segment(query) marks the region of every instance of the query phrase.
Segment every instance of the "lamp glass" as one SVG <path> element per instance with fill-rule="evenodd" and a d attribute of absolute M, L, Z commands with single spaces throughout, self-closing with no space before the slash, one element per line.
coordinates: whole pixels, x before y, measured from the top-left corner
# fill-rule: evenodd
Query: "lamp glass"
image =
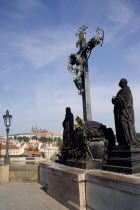
<path fill-rule="evenodd" d="M 7 109 L 6 113 L 7 114 L 3 116 L 4 121 L 5 125 L 6 126 L 10 126 L 11 125 L 12 115 L 9 115 L 9 111 Z"/>

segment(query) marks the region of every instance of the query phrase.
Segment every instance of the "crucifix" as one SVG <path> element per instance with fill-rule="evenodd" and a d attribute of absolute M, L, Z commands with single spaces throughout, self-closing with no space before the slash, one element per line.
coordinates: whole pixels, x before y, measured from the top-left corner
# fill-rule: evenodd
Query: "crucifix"
<path fill-rule="evenodd" d="M 76 43 L 76 47 L 80 46 L 79 47 L 79 51 L 75 54 L 71 54 L 69 57 L 68 65 L 67 69 L 72 73 L 74 73 L 74 78 L 73 80 L 78 90 L 78 94 L 81 95 L 82 95 L 83 107 L 83 115 L 84 121 L 92 121 L 91 107 L 90 92 L 89 80 L 88 65 L 88 60 L 90 56 L 91 52 L 94 47 L 98 45 L 102 46 L 104 38 L 104 31 L 102 30 L 98 27 L 96 31 L 96 35 L 92 38 L 86 43 L 86 31 L 85 31 L 88 27 L 84 25 L 82 26 L 81 26 L 76 34 L 76 36 L 79 36 L 79 38 L 77 42 Z M 74 64 L 77 67 L 73 68 Z"/>

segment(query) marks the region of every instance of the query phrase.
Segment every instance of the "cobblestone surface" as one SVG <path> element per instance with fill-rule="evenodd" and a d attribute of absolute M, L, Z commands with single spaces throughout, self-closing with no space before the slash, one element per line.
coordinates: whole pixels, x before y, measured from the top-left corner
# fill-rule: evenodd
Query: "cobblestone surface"
<path fill-rule="evenodd" d="M 40 184 L 36 183 L 24 183 L 14 182 L 16 183 L 11 183 L 3 185 L 0 185 L 0 210 L 69 210 L 64 206 L 62 205 L 47 194 L 44 189 Z"/>

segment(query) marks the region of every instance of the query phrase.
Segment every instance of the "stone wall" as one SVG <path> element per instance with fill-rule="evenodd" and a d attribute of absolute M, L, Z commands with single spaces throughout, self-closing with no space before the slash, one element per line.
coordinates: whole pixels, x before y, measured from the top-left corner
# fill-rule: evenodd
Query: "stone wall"
<path fill-rule="evenodd" d="M 11 163 L 14 162 L 18 162 L 27 161 L 31 160 L 39 162 L 37 161 L 44 161 L 44 158 L 40 157 L 20 157 L 16 156 L 18 157 L 10 157 L 10 161 Z M 1 157 L 1 161 L 4 161 L 4 157 Z"/>
<path fill-rule="evenodd" d="M 61 165 L 56 163 L 48 162 L 47 164 L 45 163 L 40 163 L 39 166 L 39 183 L 46 187 L 47 191 L 48 194 L 70 209 L 73 210 L 82 209 L 84 210 L 86 205 L 85 194 L 85 170 L 73 168 Z"/>
<path fill-rule="evenodd" d="M 12 182 L 33 182 L 38 181 L 38 165 L 33 165 L 29 164 L 25 165 L 18 165 L 14 164 L 9 166 L 9 181 Z"/>
<path fill-rule="evenodd" d="M 61 203 L 67 207 L 72 210 L 77 209 L 100 210 L 140 210 L 140 174 L 132 175 L 127 175 L 99 170 L 83 170 L 66 166 L 59 164 L 48 162 L 50 163 L 40 163 L 39 168 L 39 181 L 42 185 L 46 187 L 47 193 L 56 199 Z"/>
<path fill-rule="evenodd" d="M 0 165 L 0 184 L 7 184 L 9 181 L 9 165 Z"/>
<path fill-rule="evenodd" d="M 30 164 L 13 164 L 7 165 L 1 164 L 0 167 L 0 184 L 6 184 L 10 182 L 38 182 L 38 165 L 33 165 L 29 163 Z"/>
<path fill-rule="evenodd" d="M 140 177 L 136 177 L 136 176 L 114 173 L 102 171 L 91 171 L 86 174 L 86 198 L 87 206 L 91 208 L 89 209 L 104 210 L 110 210 L 108 209 L 115 210 L 139 210 L 140 208 Z"/>
<path fill-rule="evenodd" d="M 85 170 L 74 168 L 51 162 L 47 163 L 40 163 L 38 169 L 38 165 L 18 165 L 14 164 L 9 166 L 7 165 L 0 165 L 0 184 L 6 184 L 10 181 L 11 182 L 37 182 L 37 181 L 45 187 L 48 194 L 70 209 L 75 210 L 81 209 L 82 210 L 86 209 L 95 210 L 140 210 L 140 174 L 131 175 L 127 175 L 116 173 L 99 170 Z"/>

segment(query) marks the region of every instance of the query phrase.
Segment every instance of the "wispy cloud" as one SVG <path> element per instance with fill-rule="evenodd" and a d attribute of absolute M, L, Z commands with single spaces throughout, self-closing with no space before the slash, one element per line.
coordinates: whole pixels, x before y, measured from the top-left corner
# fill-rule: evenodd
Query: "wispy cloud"
<path fill-rule="evenodd" d="M 107 44 L 109 41 L 111 44 L 116 46 L 116 45 L 129 36 L 140 29 L 140 23 L 139 25 L 140 20 L 140 16 L 139 13 L 136 12 L 136 5 L 134 0 L 133 4 L 130 0 L 127 5 L 124 1 L 117 0 L 119 1 L 110 1 L 110 4 L 108 17 L 109 19 L 113 24 L 111 27 L 107 28 L 106 29 L 107 33 L 106 36 L 106 40 Z"/>
<path fill-rule="evenodd" d="M 124 54 L 124 58 L 128 61 L 128 63 L 134 64 L 136 66 L 140 68 L 140 44 L 136 45 L 135 45 L 128 50 L 130 51 L 128 51 Z"/>
<path fill-rule="evenodd" d="M 68 51 L 72 50 L 73 46 L 71 40 L 72 40 L 71 38 L 69 44 L 66 39 L 63 38 L 63 32 L 57 37 L 55 37 L 58 33 L 57 30 L 54 30 L 54 32 L 55 36 L 51 33 L 51 34 L 46 30 L 47 31 L 42 31 L 38 37 L 33 37 L 33 36 L 30 38 L 27 37 L 23 38 L 19 44 L 16 44 L 17 48 L 23 57 L 25 59 L 35 68 L 37 69 L 43 67 L 49 63 L 53 61 L 58 58 L 62 59 L 62 56 Z M 44 37 L 42 39 L 41 36 L 42 32 L 44 35 Z M 46 38 L 45 36 L 46 34 Z"/>
<path fill-rule="evenodd" d="M 28 17 L 32 15 L 33 10 L 34 10 L 38 9 L 37 10 L 41 9 L 42 11 L 46 10 L 44 11 L 48 12 L 47 5 L 45 1 L 45 5 L 42 1 L 38 0 L 11 0 L 13 1 L 8 1 L 7 3 L 7 7 L 5 7 L 1 9 L 0 8 L 1 14 L 2 16 L 7 17 L 13 19 L 23 19 Z M 10 7 L 10 11 L 9 9 Z"/>
<path fill-rule="evenodd" d="M 11 129 L 11 133 L 24 132 L 30 132 L 31 127 L 37 123 L 39 127 L 46 128 L 53 132 L 60 132 L 65 114 L 65 107 L 70 106 L 75 117 L 77 115 L 82 116 L 82 98 L 77 94 L 77 90 L 73 82 L 73 76 L 67 70 L 67 61 L 69 54 L 77 51 L 75 44 L 78 38 L 74 36 L 79 26 L 83 24 L 90 26 L 87 32 L 87 40 L 94 36 L 93 29 L 99 25 L 105 30 L 105 39 L 103 47 L 99 50 L 96 47 L 89 60 L 89 68 L 91 83 L 91 93 L 92 111 L 93 119 L 106 125 L 114 128 L 113 106 L 111 103 L 112 96 L 116 94 L 119 89 L 117 79 L 125 74 L 130 79 L 131 66 L 129 63 L 139 66 L 139 44 L 135 38 L 140 28 L 139 22 L 140 20 L 139 9 L 136 8 L 135 1 L 116 0 L 98 1 L 99 0 L 85 2 L 84 0 L 78 1 L 70 1 L 61 0 L 57 7 L 55 1 L 29 0 L 20 0 L 4 1 L 0 9 L 0 21 L 1 25 L 0 32 L 0 68 L 1 106 L 4 107 L 1 113 L 5 113 L 5 103 L 13 117 L 13 122 Z M 136 126 L 140 131 L 139 122 L 140 117 L 139 90 L 139 85 L 133 81 L 132 88 L 133 93 L 136 119 Z M 85 15 L 78 15 L 78 11 L 84 11 Z M 99 11 L 99 4 L 102 4 L 101 14 Z M 6 91 L 10 92 L 7 98 Z M 134 79 L 140 78 L 134 75 Z"/>
<path fill-rule="evenodd" d="M 111 8 L 109 16 L 110 20 L 113 20 L 111 21 L 121 24 L 119 25 L 124 25 L 128 23 L 134 16 L 134 11 L 132 7 L 131 6 L 127 6 L 129 5 L 122 2 L 124 1 L 111 1 Z"/>
<path fill-rule="evenodd" d="M 45 88 L 38 87 L 36 90 L 35 97 L 31 99 L 34 105 L 32 108 L 30 107 L 25 108 L 27 109 L 20 112 L 20 110 L 17 110 L 15 122 L 14 122 L 22 132 L 26 131 L 30 129 L 31 125 L 35 125 L 37 123 L 39 127 L 43 127 L 45 126 L 49 131 L 56 132 L 60 132 L 62 129 L 62 123 L 64 119 L 65 115 L 65 110 L 67 106 L 71 107 L 71 109 L 75 117 L 77 116 L 75 115 L 82 115 L 82 110 L 81 97 L 77 95 L 77 90 L 73 91 L 65 91 L 60 88 L 59 90 L 54 90 L 53 87 L 48 89 L 43 89 Z M 25 124 L 22 128 L 19 126 L 21 118 L 22 119 L 24 119 Z M 13 132 L 16 132 L 17 128 L 13 128 Z M 29 116 L 26 119 L 25 116 Z M 19 101 L 19 105 L 20 107 L 20 103 Z"/>
<path fill-rule="evenodd" d="M 35 7 L 42 7 L 43 5 L 42 1 L 38 0 L 24 0 L 26 1 L 18 0 L 13 0 L 12 2 L 12 6 L 21 10 L 25 10 L 34 8 Z"/>
<path fill-rule="evenodd" d="M 73 33 L 75 32 L 70 26 L 66 27 L 56 28 L 51 30 L 47 29 L 38 31 L 30 31 L 27 35 L 19 34 L 18 35 L 14 33 L 11 34 L 12 39 L 12 43 L 11 40 L 10 42 L 8 36 L 5 36 L 5 42 L 7 46 L 7 47 L 0 52 L 4 59 L 8 56 L 8 60 L 11 56 L 11 58 L 16 57 L 15 62 L 17 59 L 17 65 L 20 65 L 20 69 L 22 66 L 23 68 L 25 63 L 30 65 L 32 68 L 37 69 L 44 67 L 51 62 L 56 60 L 56 59 L 60 58 L 60 60 L 64 60 L 64 55 L 67 57 L 69 53 L 73 50 L 74 37 Z M 12 53 L 9 58 L 9 51 L 13 52 Z M 2 61 L 2 56 L 1 58 L 1 63 Z"/>
<path fill-rule="evenodd" d="M 11 90 L 11 85 L 4 85 L 4 91 L 7 92 Z"/>
<path fill-rule="evenodd" d="M 34 106 L 26 109 L 21 112 L 17 110 L 16 117 L 14 122 L 17 126 L 20 125 L 20 120 L 23 119 L 25 124 L 22 128 L 20 126 L 17 128 L 23 132 L 28 131 L 32 124 L 33 125 L 37 123 L 39 127 L 44 127 L 44 124 L 51 131 L 59 132 L 63 129 L 62 127 L 62 123 L 64 119 L 65 115 L 65 109 L 67 106 L 71 107 L 72 112 L 75 118 L 78 115 L 83 116 L 82 97 L 77 94 L 77 90 L 74 86 L 71 90 L 59 88 L 58 90 L 53 88 L 51 89 L 46 89 L 41 85 L 36 87 L 35 96 L 32 100 L 33 100 Z M 112 96 L 116 95 L 120 88 L 115 83 L 110 83 L 107 85 L 91 85 L 91 90 L 92 116 L 93 120 L 100 122 L 108 127 L 112 127 L 115 132 L 114 116 L 113 111 L 113 105 L 111 102 Z M 130 88 L 131 88 L 134 100 L 135 122 L 137 131 L 140 131 L 139 123 L 140 113 L 140 109 L 139 92 L 140 86 L 138 83 L 132 86 L 130 83 Z M 17 127 L 12 129 L 16 133 Z M 25 120 L 25 116 L 28 116 Z"/>
<path fill-rule="evenodd" d="M 93 120 L 99 121 L 99 122 L 104 124 L 109 127 L 112 127 L 115 131 L 114 116 L 113 111 L 113 107 L 114 107 L 111 101 L 113 95 L 114 97 L 120 89 L 117 84 L 111 83 L 110 84 L 102 85 L 93 85 L 91 88 L 92 109 L 93 113 Z M 134 101 L 135 122 L 135 123 L 137 131 L 140 131 L 139 121 L 140 117 L 140 105 L 139 94 L 140 84 L 138 83 L 134 84 L 130 84 L 130 86 L 132 93 Z"/>

